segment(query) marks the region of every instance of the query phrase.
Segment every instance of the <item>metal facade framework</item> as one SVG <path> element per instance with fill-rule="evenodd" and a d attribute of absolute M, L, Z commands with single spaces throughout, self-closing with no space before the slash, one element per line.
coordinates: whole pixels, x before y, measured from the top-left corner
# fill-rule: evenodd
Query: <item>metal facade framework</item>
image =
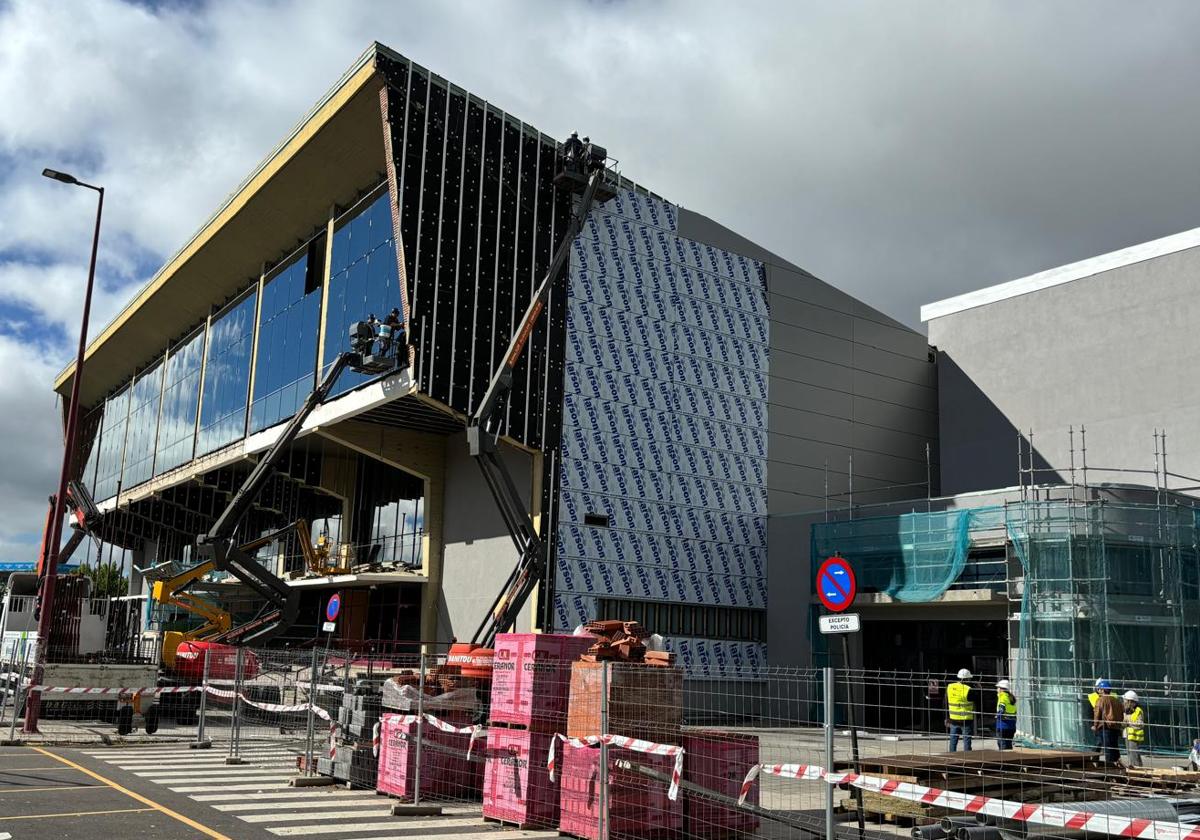
<path fill-rule="evenodd" d="M 381 56 L 378 66 L 388 85 L 380 97 L 385 123 L 390 188 L 397 198 L 399 238 L 408 294 L 406 302 L 419 389 L 457 412 L 470 415 L 499 364 L 508 341 L 550 259 L 570 212 L 570 197 L 553 187 L 556 141 L 414 64 Z M 549 318 L 535 326 L 528 351 L 518 366 L 501 433 L 532 449 L 553 450 L 559 437 L 565 302 L 558 294 L 549 305 Z"/>

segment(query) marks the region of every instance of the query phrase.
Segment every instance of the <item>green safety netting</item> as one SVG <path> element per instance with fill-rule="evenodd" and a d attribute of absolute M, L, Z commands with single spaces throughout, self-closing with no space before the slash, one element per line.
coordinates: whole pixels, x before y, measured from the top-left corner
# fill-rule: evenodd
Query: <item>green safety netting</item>
<path fill-rule="evenodd" d="M 859 590 L 883 592 L 900 601 L 917 603 L 930 601 L 940 596 L 959 578 L 966 564 L 972 513 L 966 510 L 915 512 L 900 515 L 815 524 L 812 530 L 812 553 L 814 570 L 822 559 L 837 554 L 849 560 L 857 575 Z"/>

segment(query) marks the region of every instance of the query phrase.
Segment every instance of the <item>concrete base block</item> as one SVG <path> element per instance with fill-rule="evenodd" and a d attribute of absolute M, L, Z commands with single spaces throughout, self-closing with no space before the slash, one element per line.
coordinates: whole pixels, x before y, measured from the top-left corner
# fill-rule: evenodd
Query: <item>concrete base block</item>
<path fill-rule="evenodd" d="M 309 787 L 332 786 L 337 784 L 338 780 L 328 776 L 315 775 L 313 776 L 301 776 L 295 777 L 290 780 L 289 785 L 295 787 Z"/>
<path fill-rule="evenodd" d="M 392 814 L 395 816 L 441 816 L 443 811 L 442 806 L 436 805 L 398 803 L 392 806 Z"/>
<path fill-rule="evenodd" d="M 192 742 L 188 744 L 189 749 L 210 749 L 212 745 L 212 741 L 206 740 L 204 741 Z"/>
<path fill-rule="evenodd" d="M 223 762 L 227 765 L 241 765 L 246 763 L 246 760 L 240 756 L 227 756 Z"/>

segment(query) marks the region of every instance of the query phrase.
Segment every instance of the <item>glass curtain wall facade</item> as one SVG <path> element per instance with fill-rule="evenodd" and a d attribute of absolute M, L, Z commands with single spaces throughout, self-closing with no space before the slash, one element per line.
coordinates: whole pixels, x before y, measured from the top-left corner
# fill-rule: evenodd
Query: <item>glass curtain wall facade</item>
<path fill-rule="evenodd" d="M 204 330 L 199 330 L 173 350 L 167 357 L 153 475 L 159 475 L 188 461 L 193 457 L 204 343 Z"/>
<path fill-rule="evenodd" d="M 292 416 L 315 385 L 315 366 L 320 316 L 321 290 L 324 261 L 324 239 L 323 235 L 274 272 L 264 283 L 258 323 L 258 340 L 249 431 L 256 432 Z"/>
<path fill-rule="evenodd" d="M 326 263 L 326 235 L 321 233 L 233 301 L 213 310 L 215 314 L 85 416 L 79 473 L 98 503 L 247 436 L 291 417 L 316 385 L 317 377 L 347 345 L 348 325 L 373 313 L 381 319 L 401 302 L 391 208 L 386 189 L 378 185 L 335 220 L 331 259 Z M 346 372 L 334 394 L 342 394 L 370 380 L 367 376 Z M 322 328 L 322 295 L 329 283 L 324 359 L 317 359 Z M 395 551 L 412 553 L 408 545 Z"/>
<path fill-rule="evenodd" d="M 132 388 L 122 476 L 123 487 L 136 486 L 152 477 L 163 377 L 163 364 L 159 361 L 135 380 Z"/>
<path fill-rule="evenodd" d="M 373 313 L 381 322 L 392 308 L 401 308 L 402 303 L 399 285 L 392 217 L 387 190 L 372 192 L 335 222 L 327 296 L 321 376 L 325 375 L 339 354 L 347 349 L 349 328 L 352 323 L 363 320 Z M 344 393 L 369 380 L 370 376 L 345 370 L 335 387 L 333 394 Z"/>
<path fill-rule="evenodd" d="M 244 436 L 253 344 L 257 293 L 256 288 L 212 319 L 209 327 L 196 455 L 204 455 Z"/>

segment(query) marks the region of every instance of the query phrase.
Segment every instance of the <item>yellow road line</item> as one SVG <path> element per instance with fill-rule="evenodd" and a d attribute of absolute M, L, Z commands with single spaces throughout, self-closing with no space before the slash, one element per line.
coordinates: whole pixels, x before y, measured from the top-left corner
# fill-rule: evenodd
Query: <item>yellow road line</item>
<path fill-rule="evenodd" d="M 118 784 L 64 757 L 57 755 L 38 747 L 33 747 L 34 750 L 52 759 L 72 767 L 122 793 L 190 827 L 215 840 L 232 840 L 232 838 L 218 832 Z"/>
<path fill-rule="evenodd" d="M 154 808 L 136 808 L 132 809 L 123 809 L 96 811 L 91 811 L 68 813 L 56 813 L 0 817 L 0 821 L 27 820 L 35 819 L 88 816 L 93 815 L 113 814 L 143 812 L 154 810 Z"/>

